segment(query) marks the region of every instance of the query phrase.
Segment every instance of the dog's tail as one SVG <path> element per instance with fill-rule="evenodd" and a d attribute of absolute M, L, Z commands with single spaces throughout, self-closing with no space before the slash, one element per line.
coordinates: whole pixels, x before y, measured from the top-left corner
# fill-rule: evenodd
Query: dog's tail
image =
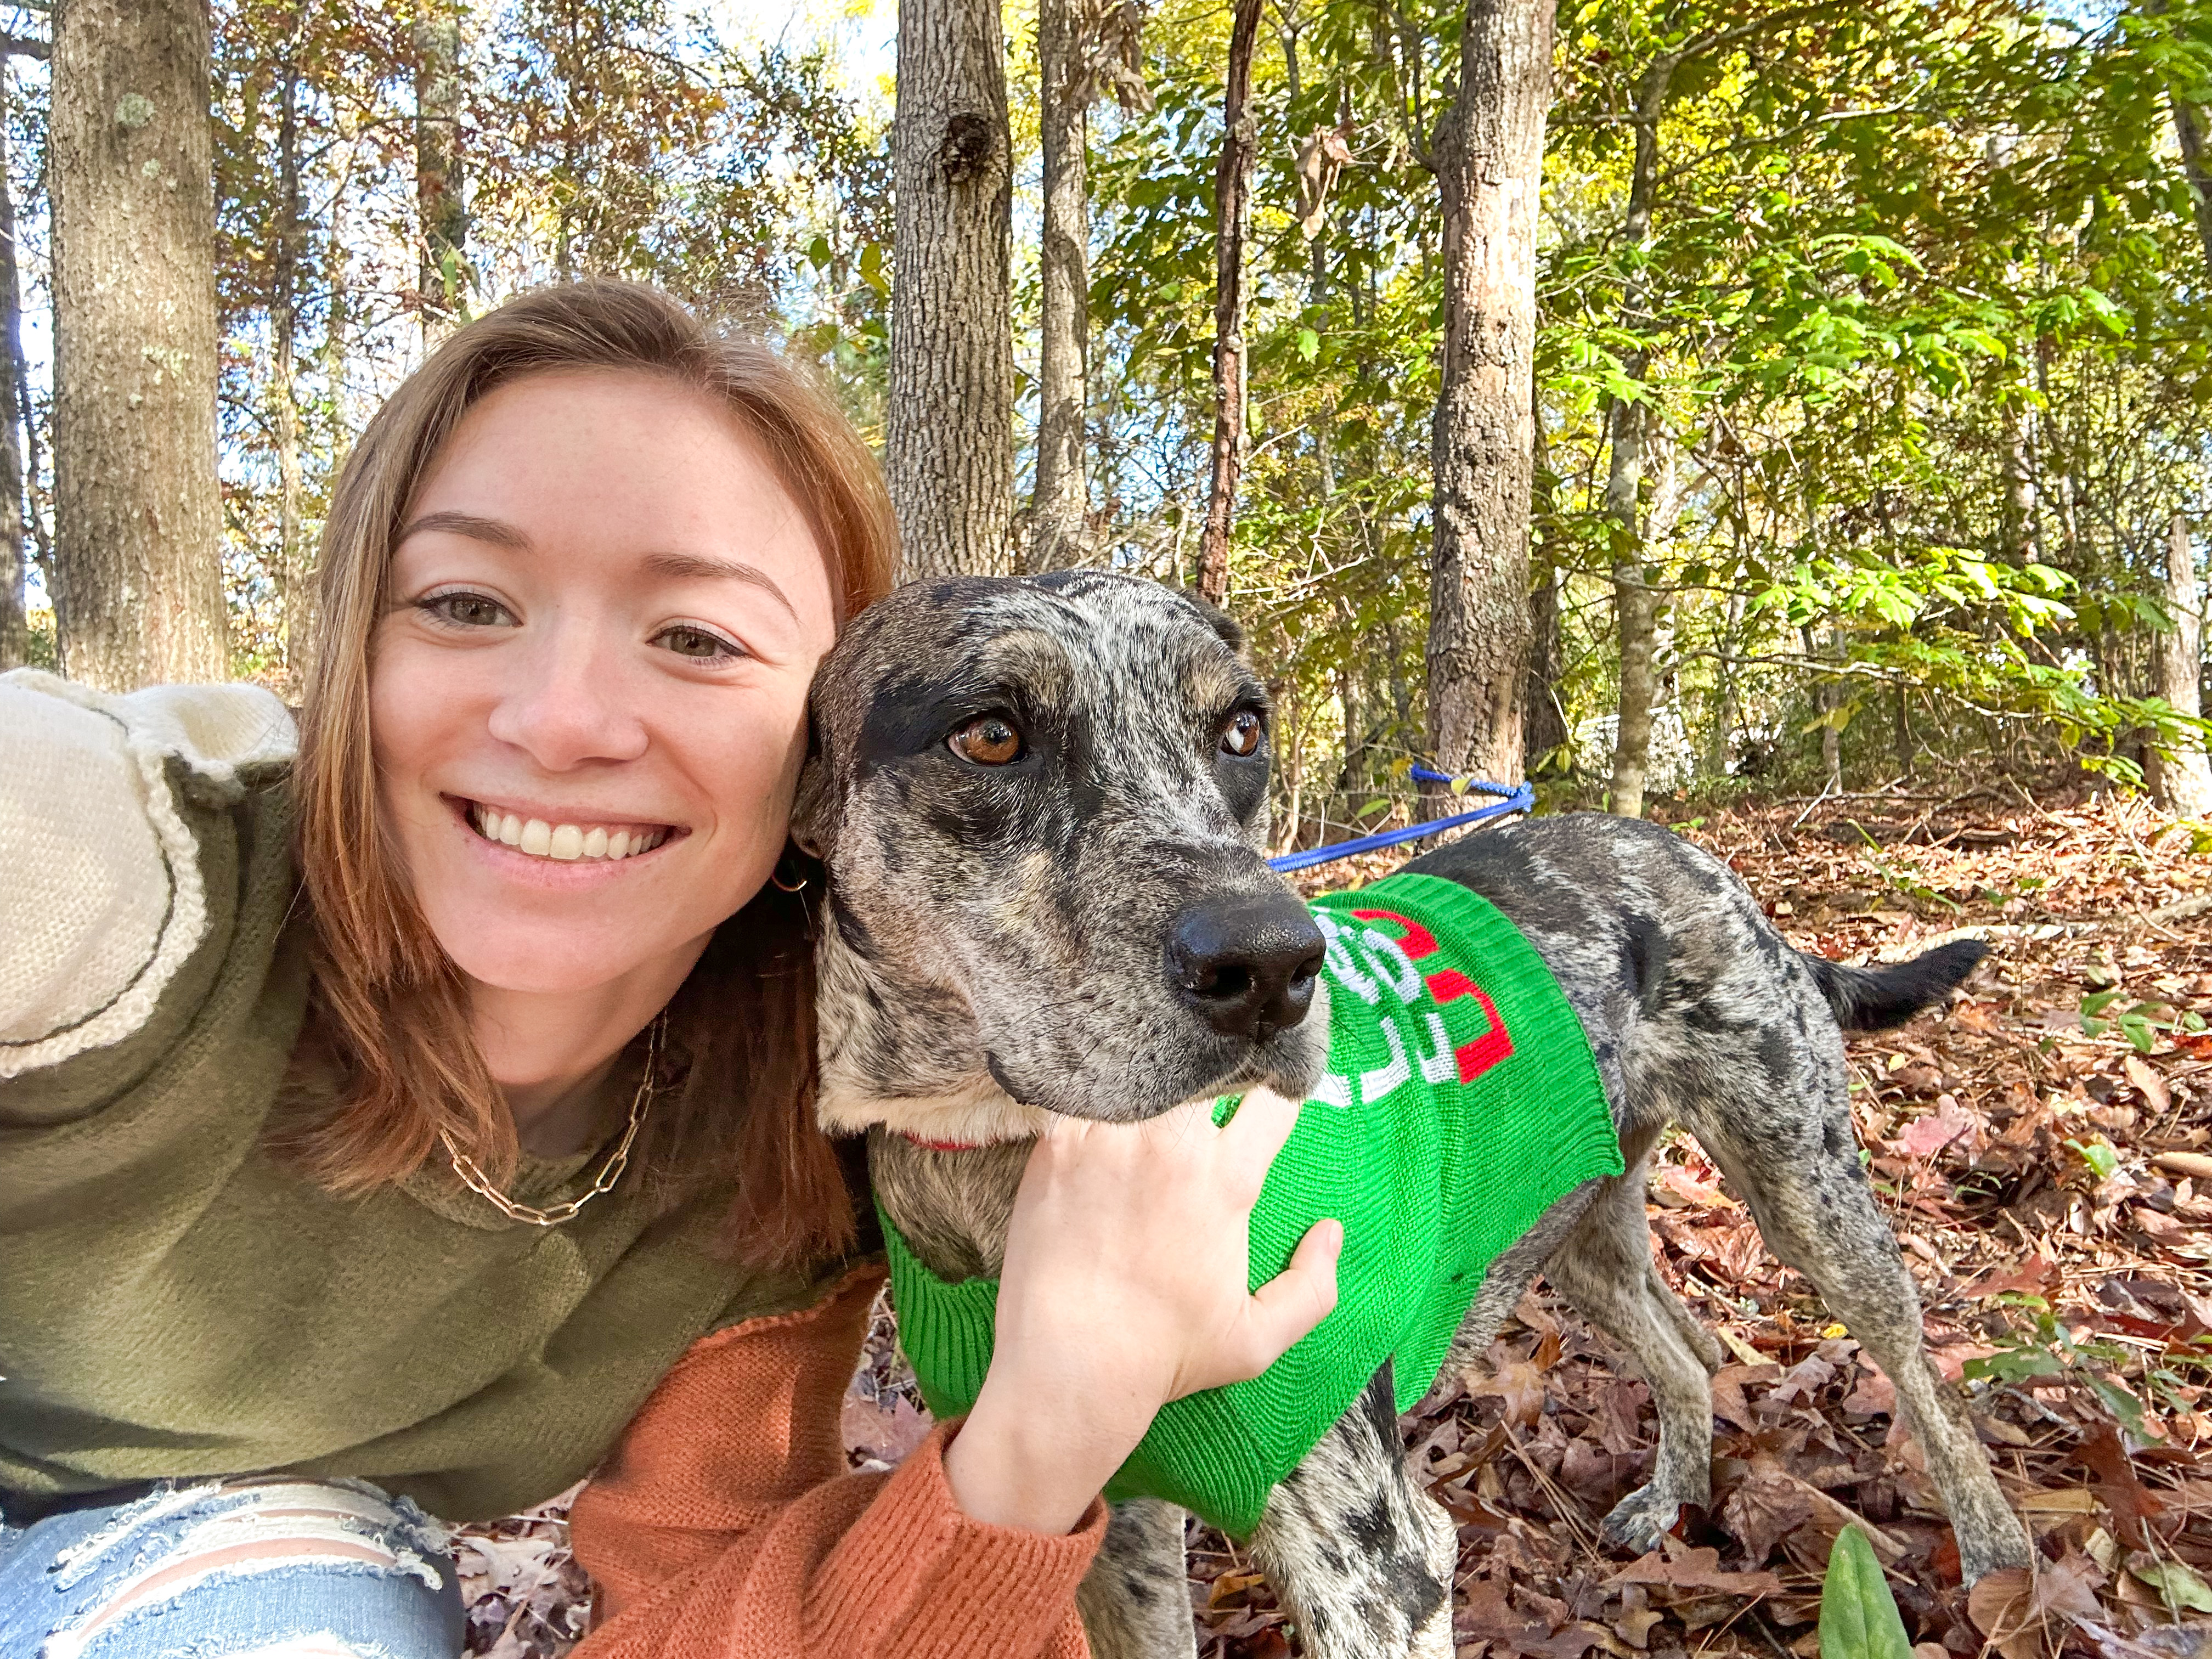
<path fill-rule="evenodd" d="M 1870 1032 L 1899 1025 L 1933 1006 L 1965 981 L 1987 952 L 1987 945 L 1977 939 L 1957 940 L 1902 963 L 1869 968 L 1851 967 L 1807 952 L 1804 957 L 1843 1030 Z"/>

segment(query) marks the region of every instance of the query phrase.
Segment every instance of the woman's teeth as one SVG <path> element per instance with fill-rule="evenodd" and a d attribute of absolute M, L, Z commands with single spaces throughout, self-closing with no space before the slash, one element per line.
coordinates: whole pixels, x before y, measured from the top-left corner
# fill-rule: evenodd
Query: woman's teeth
<path fill-rule="evenodd" d="M 586 830 L 570 823 L 550 824 L 537 818 L 525 819 L 477 805 L 472 810 L 474 823 L 481 835 L 530 855 L 564 861 L 584 860 L 616 860 L 647 852 L 661 844 L 670 832 L 665 827 L 635 830 L 595 826 Z"/>

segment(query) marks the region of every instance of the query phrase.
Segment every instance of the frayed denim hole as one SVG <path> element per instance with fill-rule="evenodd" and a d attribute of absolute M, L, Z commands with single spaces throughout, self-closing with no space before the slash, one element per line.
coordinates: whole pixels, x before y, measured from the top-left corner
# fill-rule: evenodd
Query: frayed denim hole
<path fill-rule="evenodd" d="M 101 1567 L 112 1565 L 104 1559 L 110 1551 L 137 1530 L 189 1509 L 221 1490 L 216 1482 L 157 1490 L 123 1507 L 101 1528 L 58 1553 L 47 1570 L 58 1589 L 73 1589 Z M 131 1571 L 146 1553 L 147 1543 L 142 1543 L 133 1562 Z"/>
<path fill-rule="evenodd" d="M 291 1575 L 389 1579 L 404 1577 L 422 1578 L 422 1574 L 398 1561 L 384 1565 L 350 1559 L 301 1555 L 275 1558 L 264 1563 L 242 1563 L 179 1582 L 176 1587 L 102 1620 L 109 1602 L 91 1610 L 67 1628 L 52 1633 L 40 1650 L 39 1659 L 98 1659 L 101 1647 L 111 1640 L 123 1644 L 140 1624 L 156 1621 L 170 1613 L 185 1594 L 200 1594 L 229 1585 Z M 239 1651 L 234 1644 L 218 1635 L 200 1639 L 188 1647 L 163 1646 L 163 1654 L 219 1656 L 229 1659 Z M 290 1640 L 331 1634 L 319 1621 L 279 1639 Z M 353 1648 L 379 1659 L 398 1659 L 390 1650 L 355 1642 Z"/>

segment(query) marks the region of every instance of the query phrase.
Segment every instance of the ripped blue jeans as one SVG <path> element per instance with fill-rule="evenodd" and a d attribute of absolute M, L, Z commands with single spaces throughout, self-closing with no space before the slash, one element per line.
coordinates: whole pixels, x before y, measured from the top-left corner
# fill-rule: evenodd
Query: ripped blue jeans
<path fill-rule="evenodd" d="M 464 1612 L 446 1528 L 409 1502 L 359 1481 L 272 1476 L 196 1484 L 166 1482 L 129 1503 L 63 1510 L 15 1528 L 0 1522 L 0 1659 L 455 1659 L 464 1650 Z"/>

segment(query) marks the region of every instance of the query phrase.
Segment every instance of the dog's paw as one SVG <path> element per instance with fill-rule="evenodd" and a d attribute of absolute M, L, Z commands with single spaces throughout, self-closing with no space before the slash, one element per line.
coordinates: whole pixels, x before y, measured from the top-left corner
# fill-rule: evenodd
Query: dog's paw
<path fill-rule="evenodd" d="M 1610 1546 L 1641 1554 L 1658 1548 L 1660 1540 L 1674 1523 L 1680 1508 L 1680 1500 L 1646 1485 L 1629 1493 L 1604 1518 L 1601 1529 L 1602 1537 Z"/>

